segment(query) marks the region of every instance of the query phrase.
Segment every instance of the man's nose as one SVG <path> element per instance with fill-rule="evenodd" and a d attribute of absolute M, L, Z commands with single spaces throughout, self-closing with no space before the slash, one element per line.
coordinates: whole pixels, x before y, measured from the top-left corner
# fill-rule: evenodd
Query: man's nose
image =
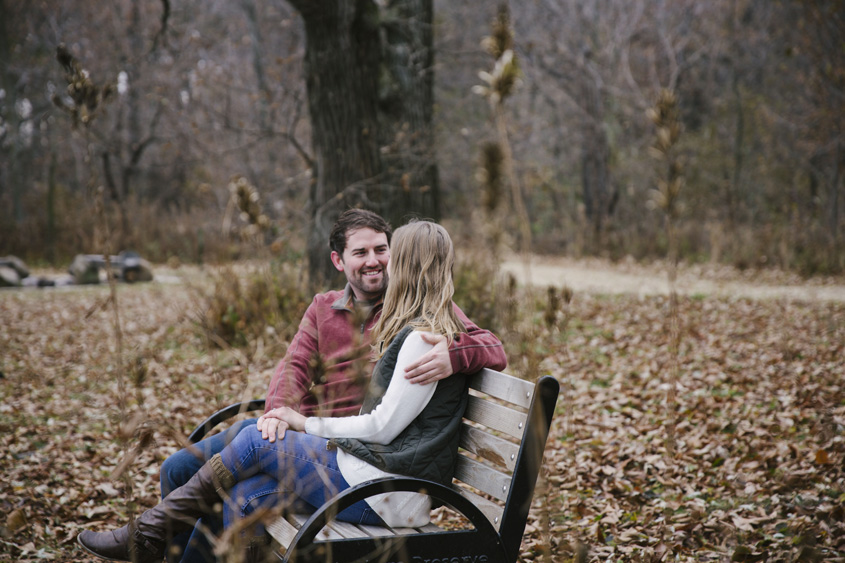
<path fill-rule="evenodd" d="M 377 254 L 373 251 L 368 253 L 366 258 L 366 262 L 365 262 L 367 266 L 376 266 L 378 265 L 378 261 L 376 255 Z"/>

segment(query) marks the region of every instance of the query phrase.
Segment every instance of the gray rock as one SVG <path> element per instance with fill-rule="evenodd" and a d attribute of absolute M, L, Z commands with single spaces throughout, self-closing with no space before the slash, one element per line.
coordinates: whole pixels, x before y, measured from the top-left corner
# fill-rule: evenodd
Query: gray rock
<path fill-rule="evenodd" d="M 64 274 L 57 277 L 54 281 L 56 287 L 65 287 L 75 285 L 74 277 L 69 274 Z"/>
<path fill-rule="evenodd" d="M 99 273 L 99 268 L 96 262 L 91 259 L 89 255 L 77 255 L 74 259 L 68 271 L 73 277 L 76 284 L 97 284 L 100 282 Z"/>
<path fill-rule="evenodd" d="M 16 271 L 19 279 L 22 279 L 28 277 L 30 273 L 26 265 L 22 260 L 15 256 L 11 255 L 0 258 L 0 266 L 10 267 Z"/>
<path fill-rule="evenodd" d="M 21 283 L 21 279 L 17 271 L 13 267 L 5 265 L 0 265 L 0 287 L 20 287 Z"/>
<path fill-rule="evenodd" d="M 150 263 L 141 257 L 134 251 L 122 251 L 119 255 L 115 265 L 120 267 L 120 276 L 126 283 L 143 282 L 152 281 L 153 277 L 152 270 Z"/>
<path fill-rule="evenodd" d="M 22 287 L 35 287 L 39 288 L 48 287 L 52 287 L 56 285 L 54 280 L 46 277 L 38 276 L 28 276 L 22 280 Z"/>

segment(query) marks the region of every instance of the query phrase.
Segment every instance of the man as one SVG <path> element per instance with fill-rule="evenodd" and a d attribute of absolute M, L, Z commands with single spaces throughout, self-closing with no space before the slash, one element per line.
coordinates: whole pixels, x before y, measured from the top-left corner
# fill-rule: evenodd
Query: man
<path fill-rule="evenodd" d="M 382 299 L 388 283 L 387 268 L 391 228 L 381 217 L 370 211 L 354 209 L 341 214 L 330 235 L 331 261 L 346 276 L 346 289 L 316 295 L 304 316 L 284 358 L 275 370 L 268 389 L 265 412 L 281 406 L 289 406 L 308 416 L 346 416 L 358 413 L 371 370 L 369 333 L 381 313 Z M 491 332 L 477 328 L 456 306 L 456 311 L 468 329 L 448 346 L 444 337 L 426 337 L 435 348 L 407 368 L 405 376 L 413 383 L 427 384 L 457 373 L 473 373 L 485 367 L 500 370 L 506 366 L 506 358 L 500 341 Z M 162 497 L 186 482 L 206 460 L 223 449 L 226 443 L 245 426 L 256 424 L 256 420 L 249 420 L 233 426 L 230 430 L 202 441 L 194 448 L 178 451 L 162 464 L 161 479 Z M 195 532 L 181 561 L 185 562 L 210 560 L 203 553 L 211 553 L 202 535 Z M 268 418 L 259 426 L 264 438 L 274 441 L 285 433 L 278 419 Z M 254 509 L 250 504 L 275 493 L 272 487 L 263 492 L 259 489 L 241 509 L 245 513 Z"/>

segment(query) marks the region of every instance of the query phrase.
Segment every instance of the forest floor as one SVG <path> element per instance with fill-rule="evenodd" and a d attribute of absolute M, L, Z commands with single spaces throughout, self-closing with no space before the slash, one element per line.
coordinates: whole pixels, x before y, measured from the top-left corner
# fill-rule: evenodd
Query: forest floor
<path fill-rule="evenodd" d="M 714 267 L 683 267 L 678 274 L 680 345 L 676 363 L 668 348 L 666 267 L 607 262 L 533 259 L 528 269 L 534 284 L 568 285 L 574 292 L 555 325 L 535 343 L 545 359 L 540 367 L 562 381 L 562 391 L 547 448 L 545 479 L 540 483 L 523 545 L 522 561 L 749 561 L 845 561 L 845 283 L 841 280 L 804 280 L 778 272 L 740 272 Z M 243 349 L 209 349 L 196 325 L 203 306 L 192 284 L 174 283 L 189 268 L 157 272 L 158 282 L 118 287 L 123 369 L 119 369 L 114 315 L 106 286 L 0 292 L 0 542 L 0 561 L 87 561 L 73 540 L 82 528 L 102 529 L 125 522 L 131 509 L 154 505 L 158 496 L 158 467 L 205 415 L 240 398 L 260 396 L 285 345 L 268 338 Z M 525 274 L 523 262 L 508 262 L 504 269 Z M 518 371 L 524 358 L 511 352 L 511 367 Z"/>

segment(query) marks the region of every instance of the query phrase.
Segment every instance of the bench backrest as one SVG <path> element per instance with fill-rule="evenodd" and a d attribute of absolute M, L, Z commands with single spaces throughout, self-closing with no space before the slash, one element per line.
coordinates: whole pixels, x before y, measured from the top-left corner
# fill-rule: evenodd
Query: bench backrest
<path fill-rule="evenodd" d="M 485 369 L 469 378 L 470 396 L 462 427 L 459 456 L 455 474 L 456 484 L 462 495 L 470 499 L 484 513 L 500 534 L 512 560 L 516 559 L 526 524 L 536 482 L 542 463 L 543 453 L 559 391 L 559 383 L 553 377 L 542 377 L 536 384 L 496 371 Z"/>

